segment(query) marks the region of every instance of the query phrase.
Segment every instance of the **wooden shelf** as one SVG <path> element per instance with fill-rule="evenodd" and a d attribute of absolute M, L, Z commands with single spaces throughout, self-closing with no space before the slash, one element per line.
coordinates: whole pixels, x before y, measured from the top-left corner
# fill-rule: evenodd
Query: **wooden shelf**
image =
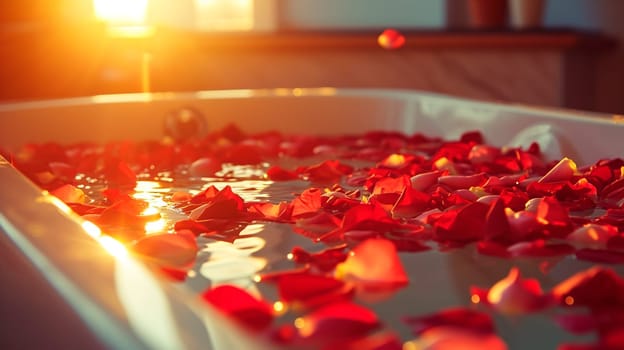
<path fill-rule="evenodd" d="M 566 29 L 551 29 L 534 31 L 403 31 L 406 41 L 402 49 L 483 49 L 487 48 L 498 49 L 553 49 L 558 50 L 609 49 L 615 47 L 615 41 L 603 34 Z M 183 35 L 179 33 L 162 31 L 153 38 L 155 42 L 167 42 L 177 39 L 188 45 L 194 45 L 206 49 L 270 49 L 287 50 L 350 49 L 378 49 L 377 38 L 380 31 L 329 32 L 281 32 L 266 34 L 200 34 Z"/>

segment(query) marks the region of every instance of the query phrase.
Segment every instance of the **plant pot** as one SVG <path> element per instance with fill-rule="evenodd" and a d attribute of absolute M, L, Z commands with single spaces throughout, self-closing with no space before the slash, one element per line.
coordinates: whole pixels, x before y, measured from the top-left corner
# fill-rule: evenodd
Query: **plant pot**
<path fill-rule="evenodd" d="M 509 0 L 510 26 L 517 29 L 539 28 L 542 24 L 544 11 L 546 0 Z"/>
<path fill-rule="evenodd" d="M 470 23 L 473 28 L 486 29 L 496 29 L 505 27 L 507 22 L 507 0 L 469 0 L 469 5 L 468 10 Z"/>

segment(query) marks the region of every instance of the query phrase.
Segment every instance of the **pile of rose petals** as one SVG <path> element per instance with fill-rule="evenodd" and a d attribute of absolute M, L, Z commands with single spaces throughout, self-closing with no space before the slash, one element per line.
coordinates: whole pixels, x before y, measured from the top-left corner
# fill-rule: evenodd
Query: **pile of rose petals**
<path fill-rule="evenodd" d="M 105 145 L 84 144 L 29 144 L 17 153 L 1 153 L 34 182 L 67 203 L 75 212 L 100 226 L 106 233 L 123 242 L 134 253 L 174 280 L 183 281 L 196 260 L 198 236 L 226 242 L 236 242 L 245 226 L 258 221 L 291 226 L 293 232 L 321 245 L 315 252 L 296 247 L 283 255 L 292 261 L 292 269 L 262 273 L 258 282 L 276 289 L 278 300 L 269 300 L 232 285 L 216 286 L 201 293 L 201 298 L 250 330 L 267 334 L 269 339 L 284 345 L 350 349 L 399 349 L 403 346 L 428 349 L 480 348 L 505 349 L 507 344 L 497 334 L 490 313 L 513 316 L 559 309 L 583 309 L 576 313 L 557 313 L 552 320 L 571 333 L 595 332 L 599 337 L 595 345 L 561 345 L 566 349 L 614 349 L 624 347 L 624 281 L 612 270 L 599 265 L 560 282 L 554 289 L 544 292 L 536 279 L 524 278 L 518 268 L 512 268 L 508 276 L 491 286 L 475 286 L 466 292 L 466 306 L 456 305 L 429 315 L 405 315 L 405 322 L 413 331 L 415 339 L 400 339 L 363 301 L 385 300 L 412 282 L 406 273 L 400 256 L 433 249 L 443 251 L 475 246 L 478 253 L 502 259 L 572 258 L 602 264 L 624 264 L 624 159 L 598 159 L 594 164 L 579 168 L 572 159 L 544 160 L 536 143 L 526 149 L 488 146 L 479 132 L 467 132 L 456 140 L 383 131 L 335 137 L 316 137 L 308 135 L 285 135 L 275 132 L 250 135 L 232 125 L 201 138 L 185 141 L 115 142 Z M 163 171 L 178 176 L 233 176 L 223 170 L 234 163 L 263 169 L 266 180 L 307 182 L 310 186 L 286 201 L 246 201 L 230 187 L 209 185 L 199 193 L 173 192 L 169 207 L 187 215 L 159 233 L 146 235 L 142 228 L 160 214 L 146 214 L 147 203 L 132 196 L 137 179 L 155 178 Z M 102 185 L 97 200 L 90 198 L 84 179 Z M 305 158 L 319 160 L 295 168 L 281 161 Z"/>

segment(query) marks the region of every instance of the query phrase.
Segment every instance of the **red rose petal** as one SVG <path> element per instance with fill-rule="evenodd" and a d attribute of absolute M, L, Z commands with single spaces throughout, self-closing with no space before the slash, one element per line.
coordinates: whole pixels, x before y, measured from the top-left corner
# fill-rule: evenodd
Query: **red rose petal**
<path fill-rule="evenodd" d="M 84 192 L 80 189 L 70 184 L 66 184 L 51 191 L 50 193 L 61 200 L 66 203 L 79 203 L 83 204 L 86 200 L 86 196 Z"/>
<path fill-rule="evenodd" d="M 281 202 L 277 204 L 269 203 L 263 203 L 249 203 L 248 212 L 251 214 L 258 214 L 260 219 L 272 221 L 283 222 L 291 222 L 292 210 L 293 209 L 291 204 L 286 202 Z"/>
<path fill-rule="evenodd" d="M 618 231 L 617 227 L 610 225 L 603 225 L 593 224 L 589 223 L 575 230 L 566 237 L 566 240 L 580 248 L 588 248 L 597 249 L 606 248 L 608 241 L 612 238 L 618 235 Z"/>
<path fill-rule="evenodd" d="M 508 241 L 512 238 L 510 234 L 511 229 L 505 210 L 505 204 L 503 199 L 500 197 L 490 204 L 485 217 L 484 234 L 484 238 L 489 240 L 494 239 Z"/>
<path fill-rule="evenodd" d="M 423 173 L 418 174 L 411 177 L 410 181 L 413 189 L 420 191 L 425 191 L 438 182 L 438 178 L 445 172 L 436 170 L 434 171 Z"/>
<path fill-rule="evenodd" d="M 449 209 L 437 216 L 433 223 L 434 227 L 434 233 L 437 240 L 444 241 L 467 242 L 478 240 L 484 237 L 485 231 L 486 216 L 490 207 L 482 203 L 476 202 L 465 205 L 462 205 Z"/>
<path fill-rule="evenodd" d="M 243 199 L 239 196 L 232 192 L 231 186 L 225 186 L 224 188 L 209 198 L 206 198 L 205 202 L 190 212 L 189 218 L 195 220 L 218 219 L 234 219 L 244 217 L 246 213 Z"/>
<path fill-rule="evenodd" d="M 302 264 L 310 264 L 315 267 L 324 272 L 328 272 L 334 269 L 337 264 L 345 261 L 347 257 L 347 253 L 344 252 L 346 245 L 345 244 L 334 247 L 331 247 L 321 251 L 313 253 L 308 252 L 299 247 L 294 247 L 290 255 L 291 258 L 294 262 Z"/>
<path fill-rule="evenodd" d="M 501 313 L 513 315 L 535 312 L 543 310 L 551 305 L 552 301 L 549 295 L 543 293 L 538 281 L 534 279 L 523 279 L 518 268 L 512 268 L 507 276 L 493 285 L 489 290 L 487 294 L 487 300 L 488 304 Z"/>
<path fill-rule="evenodd" d="M 484 185 L 483 184 L 487 181 L 488 177 L 485 173 L 478 173 L 480 174 L 468 175 L 452 175 L 440 176 L 438 179 L 438 183 L 449 187 L 454 190 L 461 189 L 468 189 L 471 187 Z"/>
<path fill-rule="evenodd" d="M 574 161 L 566 157 L 564 157 L 543 176 L 537 182 L 546 183 L 552 183 L 557 182 L 570 181 L 577 171 L 577 167 Z"/>
<path fill-rule="evenodd" d="M 401 176 L 397 178 L 391 178 L 387 177 L 379 180 L 375 183 L 372 193 L 372 195 L 376 195 L 386 193 L 395 193 L 399 194 L 403 192 L 406 188 L 411 186 L 410 178 L 407 176 Z"/>
<path fill-rule="evenodd" d="M 609 308 L 624 307 L 624 280 L 610 269 L 597 266 L 578 273 L 563 281 L 553 288 L 552 293 L 562 305 L 573 306 L 586 306 L 590 308 Z"/>
<path fill-rule="evenodd" d="M 244 290 L 238 287 L 229 285 L 222 285 L 205 291 L 201 295 L 202 299 L 216 307 L 218 309 L 250 329 L 257 330 L 261 330 L 269 326 L 273 319 L 273 308 L 267 303 L 254 297 Z"/>
<path fill-rule="evenodd" d="M 275 181 L 288 181 L 295 180 L 299 179 L 299 175 L 293 171 L 289 171 L 277 165 L 272 165 L 267 171 L 267 176 L 270 180 Z"/>
<path fill-rule="evenodd" d="M 302 305 L 307 308 L 315 307 L 331 303 L 350 299 L 353 294 L 353 286 L 331 277 L 309 274 L 292 274 L 281 276 L 277 281 L 280 300 L 289 303 L 295 303 L 298 305 Z"/>
<path fill-rule="evenodd" d="M 431 202 L 431 196 L 425 193 L 408 187 L 403 191 L 398 199 L 393 206 L 391 210 L 393 216 L 405 218 L 414 217 L 429 209 Z"/>
<path fill-rule="evenodd" d="M 180 234 L 158 234 L 156 235 L 149 235 L 140 239 L 132 246 L 132 250 L 143 258 L 156 264 L 171 267 L 178 267 L 187 266 L 194 262 L 197 252 L 197 246 L 194 238 L 190 238 L 186 235 Z"/>
<path fill-rule="evenodd" d="M 317 188 L 308 188 L 296 198 L 292 202 L 293 209 L 292 213 L 292 217 L 295 218 L 307 217 L 316 214 L 321 207 L 321 190 Z"/>
<path fill-rule="evenodd" d="M 361 204 L 354 207 L 345 212 L 341 227 L 344 231 L 353 230 L 385 230 L 396 227 L 396 223 L 380 205 L 373 203 L 371 204 Z"/>
<path fill-rule="evenodd" d="M 329 339 L 334 341 L 341 338 L 360 337 L 378 328 L 380 324 L 375 313 L 370 310 L 350 302 L 340 302 L 329 304 L 316 310 L 309 314 L 295 321 L 295 325 L 298 329 L 299 333 L 303 338 L 320 339 Z"/>
<path fill-rule="evenodd" d="M 311 216 L 305 218 L 296 220 L 295 227 L 292 229 L 297 233 L 310 238 L 314 240 L 318 240 L 322 237 L 338 229 L 342 221 L 335 216 L 324 212 L 319 212 Z"/>
<path fill-rule="evenodd" d="M 331 184 L 339 182 L 343 176 L 350 174 L 353 170 L 353 168 L 347 165 L 343 164 L 336 160 L 327 160 L 315 165 L 310 166 L 299 169 L 297 171 L 302 177 L 314 183 L 327 184 Z"/>
<path fill-rule="evenodd" d="M 375 238 L 363 241 L 353 249 L 347 260 L 336 267 L 336 274 L 338 278 L 359 283 L 365 287 L 376 288 L 398 287 L 408 283 L 408 278 L 405 272 L 397 252 L 395 245 L 387 239 Z"/>

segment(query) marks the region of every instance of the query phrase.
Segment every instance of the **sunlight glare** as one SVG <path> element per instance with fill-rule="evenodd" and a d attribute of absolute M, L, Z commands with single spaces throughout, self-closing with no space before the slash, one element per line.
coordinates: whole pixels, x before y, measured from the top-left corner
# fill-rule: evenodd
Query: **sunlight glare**
<path fill-rule="evenodd" d="M 167 223 L 163 218 L 153 221 L 146 222 L 144 228 L 146 234 L 148 235 L 152 234 L 161 233 L 166 230 L 167 224 Z"/>
<path fill-rule="evenodd" d="M 128 256 L 128 252 L 125 246 L 120 242 L 113 238 L 109 236 L 101 236 L 98 240 L 105 250 L 109 252 L 112 255 L 117 258 L 123 258 Z"/>
<path fill-rule="evenodd" d="M 95 15 L 97 19 L 114 24 L 128 25 L 133 24 L 145 24 L 147 11 L 149 0 L 93 0 L 93 6 Z"/>

